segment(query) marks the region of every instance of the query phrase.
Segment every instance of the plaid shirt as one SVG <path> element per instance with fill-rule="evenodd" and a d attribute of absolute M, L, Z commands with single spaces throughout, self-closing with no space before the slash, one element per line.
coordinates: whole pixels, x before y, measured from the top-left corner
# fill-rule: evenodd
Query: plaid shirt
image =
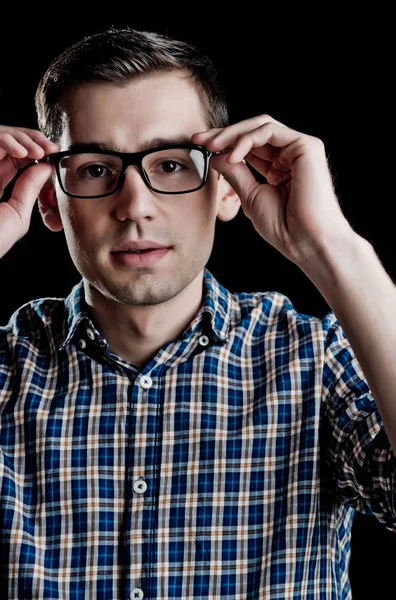
<path fill-rule="evenodd" d="M 387 528 L 396 529 L 394 487 L 395 461 L 370 392 L 349 345 L 332 311 L 321 318 L 298 314 L 287 297 L 277 292 L 230 293 L 205 269 L 203 305 L 181 337 L 164 345 L 142 371 L 110 352 L 106 341 L 90 319 L 81 282 L 75 286 L 67 299 L 36 299 L 17 310 L 6 327 L 0 328 L 0 598 L 70 600 L 219 599 L 351 599 L 348 571 L 352 517 L 355 509 L 375 515 Z"/>

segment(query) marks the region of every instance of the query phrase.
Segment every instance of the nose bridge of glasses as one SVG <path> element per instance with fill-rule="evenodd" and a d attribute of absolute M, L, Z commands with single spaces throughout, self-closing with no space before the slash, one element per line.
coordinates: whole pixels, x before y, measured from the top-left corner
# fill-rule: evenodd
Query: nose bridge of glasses
<path fill-rule="evenodd" d="M 134 165 L 140 167 L 144 154 L 140 152 L 135 152 L 133 153 L 120 153 L 119 157 L 120 156 L 122 160 L 124 170 L 128 167 Z"/>
<path fill-rule="evenodd" d="M 141 152 L 137 153 L 130 153 L 122 155 L 122 171 L 120 175 L 120 179 L 123 183 L 127 177 L 127 173 L 130 173 L 129 178 L 134 173 L 138 174 L 145 184 L 147 184 L 147 176 L 144 170 L 143 164 L 142 164 L 145 153 Z M 134 169 L 130 169 L 130 167 L 135 167 Z"/>

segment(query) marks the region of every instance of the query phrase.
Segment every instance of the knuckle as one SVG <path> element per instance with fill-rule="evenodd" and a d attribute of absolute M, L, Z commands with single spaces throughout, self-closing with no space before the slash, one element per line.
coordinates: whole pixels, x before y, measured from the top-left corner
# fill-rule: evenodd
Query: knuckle
<path fill-rule="evenodd" d="M 274 122 L 270 121 L 267 121 L 261 125 L 260 130 L 264 131 L 268 129 L 269 130 L 273 130 L 275 125 L 276 128 L 276 124 Z"/>
<path fill-rule="evenodd" d="M 33 148 L 36 146 L 36 142 L 34 140 L 28 133 L 24 132 L 19 132 L 17 140 L 21 144 L 29 149 Z"/>
<path fill-rule="evenodd" d="M 19 140 L 28 141 L 31 139 L 24 131 L 17 131 L 15 134 L 16 138 L 17 136 Z"/>
<path fill-rule="evenodd" d="M 256 123 L 260 126 L 267 124 L 271 121 L 271 117 L 266 113 L 265 113 L 258 115 L 256 118 Z"/>
<path fill-rule="evenodd" d="M 255 131 L 248 131 L 238 137 L 237 142 L 235 145 L 241 148 L 246 149 L 246 147 L 249 147 L 253 145 L 255 141 Z"/>
<path fill-rule="evenodd" d="M 306 149 L 307 152 L 317 155 L 319 153 L 325 153 L 325 146 L 323 141 L 318 137 L 306 134 L 303 134 L 299 139 L 298 144 Z"/>
<path fill-rule="evenodd" d="M 250 130 L 248 131 L 238 135 L 237 140 L 238 144 L 247 142 L 252 140 L 252 138 L 254 131 Z"/>
<path fill-rule="evenodd" d="M 0 133 L 0 140 L 5 143 L 9 144 L 11 142 L 15 140 L 14 136 L 6 130 L 1 132 Z"/>
<path fill-rule="evenodd" d="M 310 136 L 310 142 L 312 146 L 313 149 L 318 152 L 323 151 L 324 151 L 325 147 L 325 145 L 322 139 L 319 138 L 314 136 Z"/>

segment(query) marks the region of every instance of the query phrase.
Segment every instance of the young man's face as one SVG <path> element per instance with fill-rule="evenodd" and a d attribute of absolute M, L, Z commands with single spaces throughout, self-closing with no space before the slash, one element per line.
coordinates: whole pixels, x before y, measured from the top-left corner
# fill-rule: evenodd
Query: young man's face
<path fill-rule="evenodd" d="M 67 197 L 56 184 L 56 195 L 59 212 L 59 226 L 52 221 L 49 226 L 54 229 L 63 227 L 73 262 L 88 284 L 105 296 L 130 305 L 157 304 L 171 299 L 200 277 L 212 251 L 216 217 L 225 220 L 233 218 L 238 211 L 239 203 L 231 193 L 227 184 L 214 170 L 210 170 L 207 185 L 195 192 L 177 195 L 164 195 L 151 191 L 144 182 L 136 166 L 129 166 L 122 189 L 108 197 L 87 199 Z M 122 87 L 107 83 L 85 84 L 68 93 L 65 104 L 63 133 L 60 141 L 62 150 L 68 150 L 73 143 L 89 143 L 104 144 L 109 148 L 125 152 L 144 151 L 156 137 L 172 141 L 178 138 L 190 138 L 193 133 L 207 129 L 204 111 L 197 92 L 190 79 L 184 73 L 168 73 L 146 76 L 130 82 Z M 157 242 L 168 249 L 149 264 L 134 264 L 135 260 L 117 252 L 126 242 Z"/>

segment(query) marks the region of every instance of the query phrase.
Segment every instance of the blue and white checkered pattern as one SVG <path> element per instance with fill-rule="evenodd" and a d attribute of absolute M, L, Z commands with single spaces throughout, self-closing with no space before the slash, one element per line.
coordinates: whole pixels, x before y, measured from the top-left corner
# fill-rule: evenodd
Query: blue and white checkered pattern
<path fill-rule="evenodd" d="M 205 269 L 203 306 L 180 338 L 165 345 L 141 371 L 112 353 L 89 317 L 81 282 L 66 299 L 38 299 L 21 307 L 0 331 L 0 599 L 123 600 L 135 597 L 166 600 L 248 600 L 349 599 L 348 566 L 352 517 L 355 509 L 375 515 L 387 528 L 396 529 L 394 480 L 395 460 L 366 382 L 342 330 L 331 311 L 322 318 L 298 314 L 287 297 L 277 292 L 230 293 Z"/>

